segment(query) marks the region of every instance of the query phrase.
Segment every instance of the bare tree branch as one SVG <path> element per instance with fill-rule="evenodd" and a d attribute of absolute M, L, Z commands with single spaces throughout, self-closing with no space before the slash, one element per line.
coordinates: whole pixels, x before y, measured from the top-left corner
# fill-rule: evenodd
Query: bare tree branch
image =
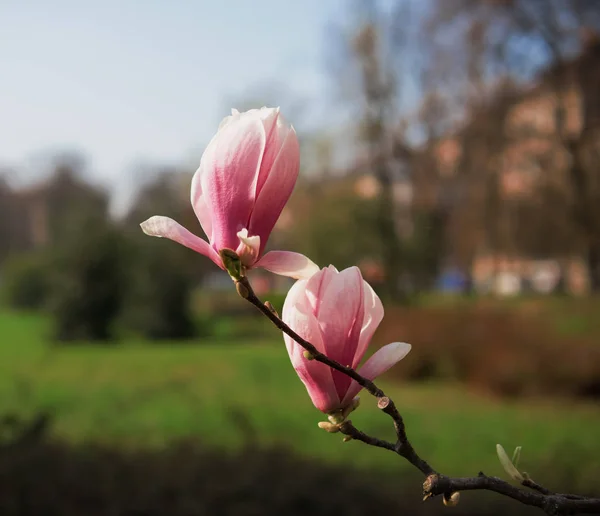
<path fill-rule="evenodd" d="M 372 395 L 378 399 L 378 407 L 392 418 L 396 432 L 398 453 L 404 457 L 426 475 L 434 472 L 433 468 L 417 455 L 408 439 L 403 419 L 392 400 L 370 380 L 362 376 L 352 368 L 336 362 L 317 350 L 315 346 L 301 337 L 282 321 L 272 308 L 261 301 L 254 292 L 247 277 L 243 277 L 237 282 L 236 287 L 241 296 L 255 306 L 278 328 L 292 338 L 311 354 L 313 359 L 323 363 L 348 376 L 354 380 Z"/>
<path fill-rule="evenodd" d="M 291 337 L 311 355 L 311 359 L 319 361 L 348 376 L 354 380 L 378 400 L 377 407 L 392 418 L 397 438 L 396 444 L 370 436 L 354 427 L 350 420 L 346 420 L 338 425 L 339 431 L 345 435 L 369 445 L 389 450 L 403 457 L 426 476 L 423 486 L 424 499 L 440 495 L 448 505 L 450 500 L 459 500 L 455 495 L 461 491 L 476 490 L 484 490 L 496 492 L 527 505 L 538 507 L 549 515 L 588 514 L 600 514 L 600 499 L 567 494 L 556 494 L 529 479 L 523 480 L 522 485 L 532 491 L 521 489 L 499 478 L 488 476 L 480 472 L 478 477 L 452 478 L 439 473 L 417 454 L 409 440 L 403 419 L 392 399 L 370 380 L 362 376 L 355 370 L 330 359 L 313 345 L 294 332 L 278 315 L 269 302 L 262 302 L 255 293 L 247 277 L 243 276 L 235 282 L 239 295 L 252 304 L 279 329 Z"/>

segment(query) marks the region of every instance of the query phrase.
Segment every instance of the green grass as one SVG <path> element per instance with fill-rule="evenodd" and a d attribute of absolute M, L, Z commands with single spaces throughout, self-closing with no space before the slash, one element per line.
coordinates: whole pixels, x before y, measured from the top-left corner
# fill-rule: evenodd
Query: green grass
<path fill-rule="evenodd" d="M 55 434 L 75 442 L 90 440 L 127 446 L 161 446 L 175 439 L 196 436 L 212 444 L 230 448 L 243 443 L 244 426 L 237 423 L 243 413 L 260 442 L 286 444 L 304 455 L 394 471 L 407 465 L 389 452 L 354 442 L 343 444 L 339 435 L 331 435 L 317 428 L 317 422 L 325 419 L 312 405 L 290 364 L 282 341 L 274 329 L 272 340 L 252 340 L 215 343 L 205 339 L 197 345 L 181 344 L 146 345 L 142 342 L 129 341 L 120 346 L 79 346 L 53 347 L 44 340 L 48 322 L 37 316 L 0 312 L 0 414 L 13 410 L 27 416 L 41 409 L 51 410 L 55 417 Z M 564 480 L 570 486 L 587 488 L 600 472 L 600 439 L 600 412 L 596 406 L 570 402 L 529 401 L 509 403 L 468 393 L 458 385 L 434 384 L 423 385 L 391 384 L 383 379 L 382 386 L 393 397 L 404 416 L 413 445 L 437 468 L 451 475 L 472 475 L 482 470 L 490 474 L 502 474 L 495 455 L 495 445 L 502 442 L 508 450 L 517 445 L 523 445 L 522 466 L 536 479 Z M 374 401 L 363 392 L 361 408 L 351 417 L 356 426 L 377 436 L 393 439 L 391 421 L 376 409 Z"/>

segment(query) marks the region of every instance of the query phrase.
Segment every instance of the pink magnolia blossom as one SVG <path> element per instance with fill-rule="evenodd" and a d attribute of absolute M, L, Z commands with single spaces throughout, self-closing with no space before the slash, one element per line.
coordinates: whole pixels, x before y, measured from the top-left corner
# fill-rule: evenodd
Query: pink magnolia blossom
<path fill-rule="evenodd" d="M 269 236 L 293 190 L 299 171 L 299 145 L 294 128 L 285 121 L 278 108 L 263 108 L 240 113 L 236 110 L 222 121 L 217 132 L 204 151 L 199 167 L 192 180 L 191 203 L 201 225 L 208 238 L 209 243 L 193 234 L 172 219 L 162 216 L 154 216 L 141 224 L 142 229 L 147 235 L 168 238 L 208 257 L 220 267 L 224 267 L 218 252 L 225 248 L 235 250 L 246 268 L 262 267 L 275 273 L 296 278 L 307 278 L 320 269 L 302 254 L 284 251 L 271 251 L 263 254 Z"/>
<path fill-rule="evenodd" d="M 284 304 L 282 317 L 284 322 L 328 357 L 342 364 L 357 368 L 365 353 L 372 337 L 384 314 L 382 303 L 369 284 L 364 281 L 358 268 L 353 266 L 340 272 L 332 265 L 321 270 L 309 279 L 296 282 L 289 292 Z M 304 349 L 290 337 L 284 334 L 285 343 L 293 366 L 305 386 L 314 405 L 325 414 L 348 407 L 361 388 L 354 380 L 322 363 L 304 357 Z M 386 371 L 404 357 L 412 349 L 409 344 L 396 342 L 382 347 L 371 356 L 358 371 L 363 376 L 371 380 Z"/>

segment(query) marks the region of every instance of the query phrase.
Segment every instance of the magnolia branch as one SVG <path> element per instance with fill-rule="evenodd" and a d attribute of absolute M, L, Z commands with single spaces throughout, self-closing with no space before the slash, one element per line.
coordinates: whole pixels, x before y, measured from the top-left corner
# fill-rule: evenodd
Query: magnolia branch
<path fill-rule="evenodd" d="M 255 306 L 267 317 L 272 321 L 275 326 L 288 335 L 303 347 L 310 355 L 310 359 L 319 361 L 345 374 L 354 380 L 371 394 L 378 399 L 378 407 L 392 418 L 397 437 L 396 451 L 424 474 L 428 475 L 435 472 L 429 464 L 418 456 L 408 439 L 403 419 L 392 400 L 370 380 L 362 376 L 352 368 L 341 364 L 331 359 L 321 352 L 312 344 L 304 339 L 291 329 L 288 325 L 284 323 L 270 304 L 263 303 L 255 294 L 246 276 L 236 282 L 236 287 L 239 294 Z"/>
<path fill-rule="evenodd" d="M 600 514 L 600 499 L 568 494 L 555 493 L 529 479 L 522 480 L 521 485 L 528 489 L 521 489 L 499 478 L 488 476 L 481 472 L 477 477 L 451 478 L 437 472 L 424 460 L 418 455 L 409 441 L 403 419 L 392 400 L 370 380 L 362 376 L 352 368 L 341 364 L 331 359 L 321 352 L 312 344 L 293 331 L 279 316 L 269 302 L 263 303 L 254 292 L 246 276 L 241 276 L 235 283 L 238 294 L 252 304 L 278 328 L 289 336 L 307 351 L 307 358 L 321 362 L 353 379 L 378 400 L 377 407 L 392 418 L 397 438 L 395 443 L 370 436 L 354 427 L 350 420 L 344 420 L 335 429 L 350 438 L 372 446 L 387 449 L 403 457 L 423 473 L 426 477 L 423 487 L 424 500 L 441 494 L 446 505 L 457 505 L 460 491 L 479 490 L 492 491 L 508 497 L 527 505 L 538 507 L 550 515 L 585 514 Z"/>
<path fill-rule="evenodd" d="M 442 494 L 446 505 L 454 505 L 459 499 L 453 495 L 462 491 L 473 490 L 489 490 L 507 496 L 524 504 L 537 507 L 552 515 L 567 514 L 598 514 L 600 510 L 600 499 L 587 498 L 582 496 L 569 494 L 555 493 L 531 480 L 523 480 L 522 485 L 534 491 L 528 491 L 517 487 L 497 477 L 488 476 L 481 472 L 477 477 L 457 478 L 451 478 L 438 473 L 434 473 L 428 476 L 423 485 L 424 499 Z M 387 449 L 394 452 L 399 453 L 393 443 L 370 436 L 354 427 L 351 421 L 347 420 L 340 425 L 340 432 L 345 435 L 369 445 Z"/>

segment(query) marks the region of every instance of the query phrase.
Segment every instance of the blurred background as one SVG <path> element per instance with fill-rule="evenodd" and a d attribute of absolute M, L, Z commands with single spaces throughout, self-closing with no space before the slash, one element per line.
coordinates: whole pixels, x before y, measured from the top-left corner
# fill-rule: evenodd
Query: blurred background
<path fill-rule="evenodd" d="M 278 105 L 298 130 L 303 161 L 297 187 L 270 240 L 269 247 L 304 252 L 320 265 L 358 266 L 385 302 L 386 314 L 372 348 L 397 340 L 413 343 L 412 353 L 381 379 L 403 413 L 414 445 L 437 469 L 452 476 L 502 475 L 494 445 L 523 446 L 522 468 L 550 489 L 600 495 L 600 180 L 600 3 L 596 0 L 344 0 L 183 2 L 6 1 L 0 2 L 0 515 L 145 515 L 396 514 L 438 514 L 447 511 L 438 500 L 421 504 L 421 474 L 388 452 L 341 440 L 316 428 L 323 416 L 312 405 L 290 364 L 280 334 L 237 296 L 228 277 L 207 259 L 169 241 L 144 237 L 138 224 L 152 215 L 168 215 L 203 236 L 189 203 L 190 182 L 205 145 L 229 110 Z M 453 513 L 488 515 L 536 513 L 494 494 L 467 494 Z M 363 393 L 363 404 L 352 419 L 360 429 L 392 439 L 393 427 Z M 257 292 L 280 309 L 291 281 L 258 272 L 251 277 Z"/>

